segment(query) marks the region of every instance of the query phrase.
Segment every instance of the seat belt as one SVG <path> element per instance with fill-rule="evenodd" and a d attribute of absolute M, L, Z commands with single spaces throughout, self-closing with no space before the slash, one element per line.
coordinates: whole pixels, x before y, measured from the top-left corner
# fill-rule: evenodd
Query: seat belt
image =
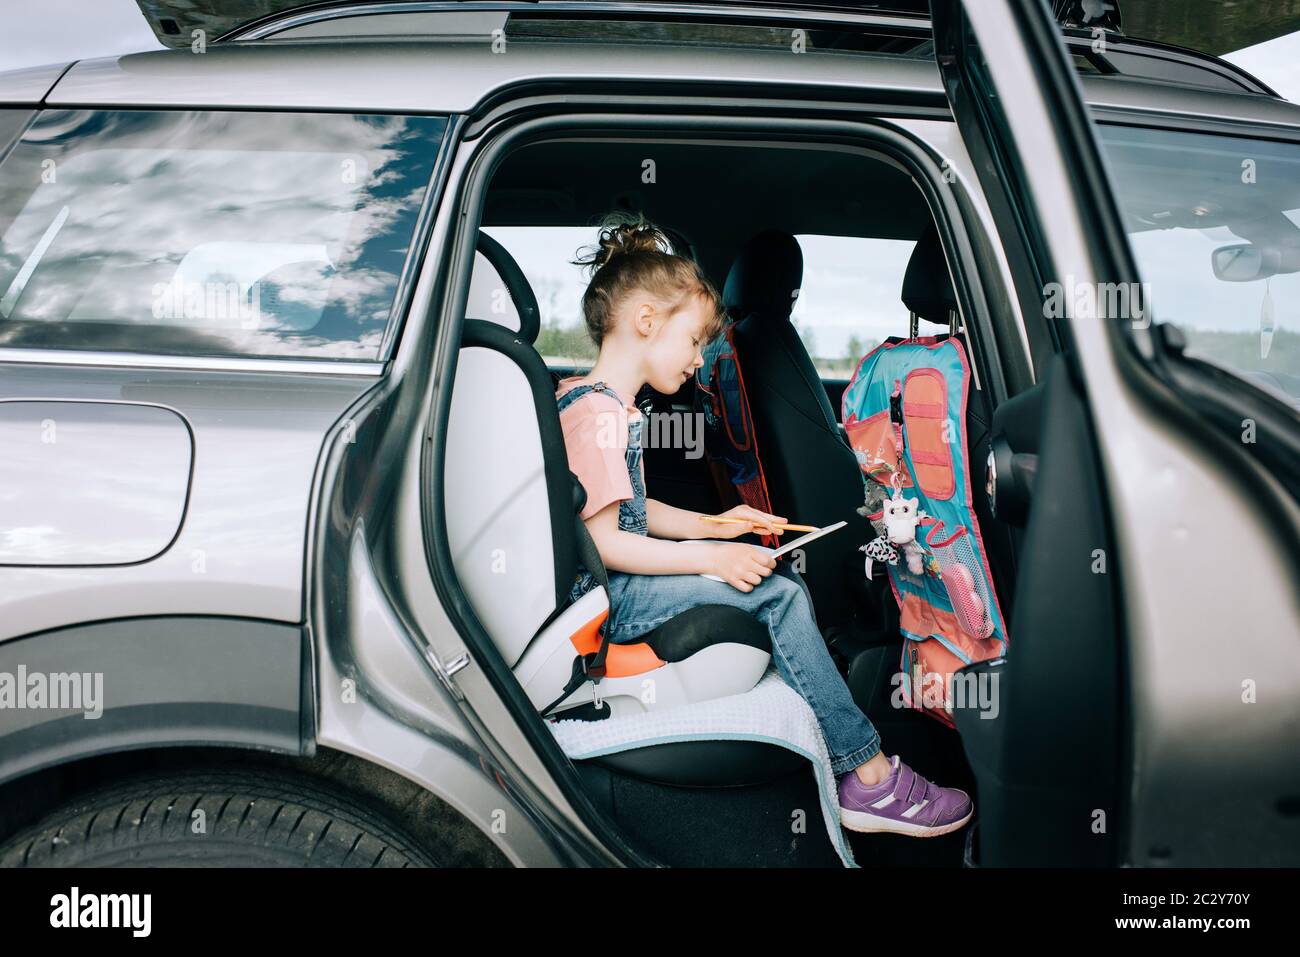
<path fill-rule="evenodd" d="M 575 656 L 571 676 L 559 696 L 539 713 L 544 720 L 562 702 L 587 681 L 597 682 L 605 676 L 605 664 L 609 645 L 608 616 L 601 630 L 601 641 L 598 652 Z M 608 592 L 608 579 L 605 567 L 588 529 L 579 514 L 575 513 L 575 535 L 578 554 L 583 566 L 592 573 L 598 584 Z"/>

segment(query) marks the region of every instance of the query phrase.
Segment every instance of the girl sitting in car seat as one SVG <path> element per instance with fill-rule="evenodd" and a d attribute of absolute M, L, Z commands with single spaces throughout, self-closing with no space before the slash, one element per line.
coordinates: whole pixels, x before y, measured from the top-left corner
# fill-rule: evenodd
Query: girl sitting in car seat
<path fill-rule="evenodd" d="M 722 514 L 749 523 L 721 524 L 704 521 L 701 514 L 671 506 L 646 496 L 640 444 L 642 419 L 633 399 L 645 383 L 664 395 L 675 394 L 703 363 L 702 347 L 721 331 L 724 319 L 719 293 L 693 260 L 672 254 L 666 236 L 650 223 L 610 221 L 602 228 L 597 249 L 576 261 L 593 272 L 581 303 L 587 328 L 600 352 L 589 374 L 562 379 L 556 394 L 570 468 L 584 486 L 587 501 L 581 513 L 608 572 L 610 614 L 607 629 L 611 643 L 630 643 L 677 614 L 703 604 L 728 604 L 748 611 L 768 627 L 777 671 L 808 703 L 817 717 L 837 777 L 842 824 L 855 831 L 885 831 L 925 837 L 952 832 L 970 820 L 974 805 L 963 791 L 935 786 L 895 757 L 885 758 L 876 729 L 857 706 L 832 661 L 814 618 L 810 596 L 800 575 L 764 552 L 740 542 L 716 541 L 687 546 L 683 540 L 733 538 L 750 532 L 781 534 L 770 526 L 787 520 L 742 504 Z M 583 568 L 574 582 L 571 599 L 597 586 L 593 575 Z"/>

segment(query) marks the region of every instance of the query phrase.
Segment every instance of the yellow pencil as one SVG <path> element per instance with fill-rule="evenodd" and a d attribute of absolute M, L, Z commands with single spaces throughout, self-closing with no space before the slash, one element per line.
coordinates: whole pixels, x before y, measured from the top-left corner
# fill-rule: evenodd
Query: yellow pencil
<path fill-rule="evenodd" d="M 701 516 L 702 520 L 721 523 L 736 523 L 765 525 L 769 524 L 753 520 L 730 517 L 706 516 Z M 812 532 L 819 530 L 818 527 L 806 525 L 786 523 L 771 523 L 768 527 L 783 530 Z"/>

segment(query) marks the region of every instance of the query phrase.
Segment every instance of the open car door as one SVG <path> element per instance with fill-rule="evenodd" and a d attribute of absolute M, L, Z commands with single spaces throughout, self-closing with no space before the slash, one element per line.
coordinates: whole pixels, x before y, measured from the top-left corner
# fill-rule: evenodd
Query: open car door
<path fill-rule="evenodd" d="M 1189 399 L 1177 329 L 1152 321 L 1087 108 L 1049 10 L 1043 0 L 932 0 L 935 51 L 950 104 L 996 222 L 1025 321 L 1044 323 L 1057 354 L 1037 370 L 1038 385 L 1001 406 L 995 416 L 987 486 L 1000 520 L 1024 526 L 1007 658 L 966 668 L 996 680 L 997 717 L 959 709 L 957 724 L 978 782 L 976 860 L 984 865 L 1219 865 L 1296 863 L 1300 769 L 1296 760 L 1300 709 L 1297 508 L 1284 476 L 1242 439 L 1249 420 L 1270 421 L 1266 401 L 1235 392 L 1215 421 L 1213 388 Z M 1233 542 L 1231 562 L 1223 565 L 1225 536 Z"/>

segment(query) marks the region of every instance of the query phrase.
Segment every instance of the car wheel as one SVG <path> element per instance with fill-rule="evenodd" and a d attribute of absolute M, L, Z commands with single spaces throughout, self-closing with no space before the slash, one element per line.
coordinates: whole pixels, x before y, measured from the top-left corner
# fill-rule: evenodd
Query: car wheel
<path fill-rule="evenodd" d="M 301 775 L 260 771 L 196 771 L 143 777 L 81 795 L 0 847 L 0 867 L 430 867 L 437 863 L 377 811 Z"/>

